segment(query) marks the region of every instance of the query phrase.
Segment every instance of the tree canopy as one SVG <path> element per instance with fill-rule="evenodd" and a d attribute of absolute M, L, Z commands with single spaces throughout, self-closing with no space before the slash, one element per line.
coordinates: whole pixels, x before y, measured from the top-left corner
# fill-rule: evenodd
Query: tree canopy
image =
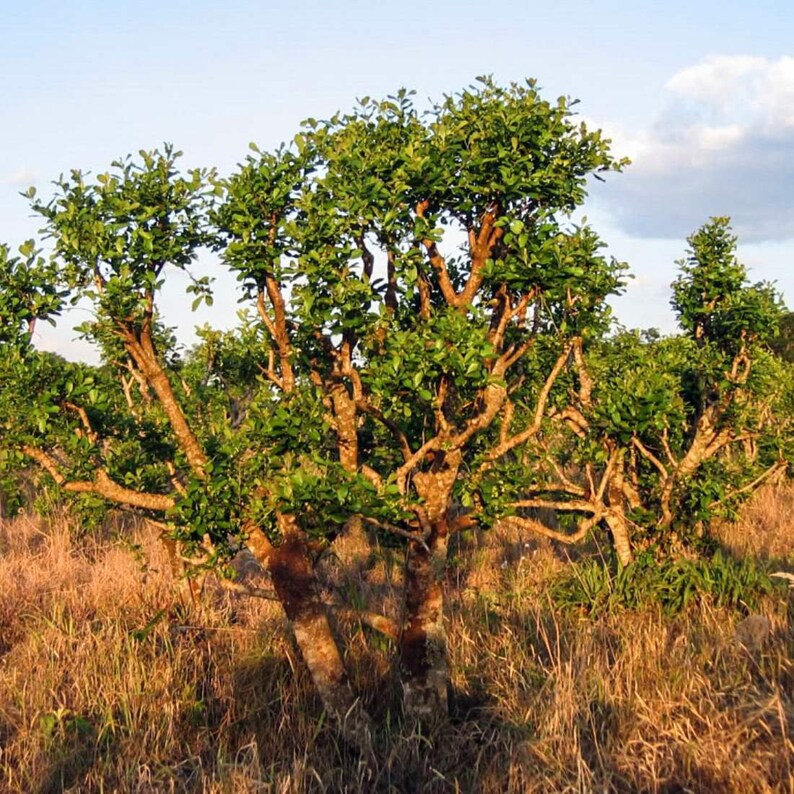
<path fill-rule="evenodd" d="M 726 218 L 713 219 L 692 236 L 672 293 L 682 335 L 665 339 L 615 331 L 607 299 L 623 290 L 627 266 L 607 256 L 595 230 L 571 218 L 586 196 L 587 179 L 623 169 L 627 162 L 611 155 L 608 140 L 576 119 L 572 100 L 545 101 L 533 81 L 502 87 L 486 79 L 421 111 L 407 90 L 379 102 L 365 97 L 351 113 L 306 122 L 293 141 L 269 152 L 253 150 L 228 178 L 206 168 L 182 173 L 174 147 L 120 160 L 94 179 L 76 170 L 58 181 L 52 199 L 30 198 L 54 250 L 47 260 L 28 242 L 17 259 L 0 247 L 0 427 L 0 463 L 7 472 L 32 461 L 63 492 L 100 499 L 155 519 L 192 569 L 219 570 L 246 547 L 269 574 L 325 706 L 350 742 L 367 746 L 370 720 L 349 686 L 316 578 L 315 561 L 340 533 L 362 525 L 386 543 L 405 547 L 404 611 L 387 632 L 396 641 L 407 715 L 430 720 L 445 712 L 448 664 L 443 614 L 443 576 L 448 538 L 456 531 L 507 521 L 566 543 L 605 530 L 625 566 L 639 545 L 671 549 L 694 526 L 785 469 L 791 459 L 792 369 L 767 348 L 784 310 L 770 285 L 749 285 Z M 186 301 L 212 303 L 212 280 L 192 274 L 199 251 L 212 249 L 236 280 L 243 311 L 239 328 L 229 334 L 204 327 L 197 347 L 185 355 L 160 317 L 162 284 L 180 270 L 190 277 Z M 80 330 L 100 347 L 101 365 L 71 364 L 31 348 L 31 327 L 77 299 L 89 302 L 94 314 Z M 541 507 L 556 510 L 559 526 L 547 526 L 537 516 Z"/>

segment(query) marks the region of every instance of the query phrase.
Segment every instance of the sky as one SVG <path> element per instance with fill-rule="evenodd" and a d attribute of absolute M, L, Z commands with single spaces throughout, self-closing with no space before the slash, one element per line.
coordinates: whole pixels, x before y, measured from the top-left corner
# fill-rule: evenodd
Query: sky
<path fill-rule="evenodd" d="M 384 97 L 402 86 L 416 90 L 418 101 L 437 100 L 470 84 L 477 75 L 490 74 L 502 84 L 536 77 L 546 98 L 575 97 L 581 117 L 610 134 L 615 154 L 633 159 L 629 169 L 593 186 L 584 212 L 614 256 L 629 263 L 634 277 L 625 295 L 613 302 L 617 319 L 628 327 L 675 329 L 668 288 L 686 248 L 686 237 L 712 215 L 730 215 L 740 240 L 739 255 L 754 280 L 774 280 L 790 308 L 794 306 L 794 3 L 789 0 L 667 0 L 571 0 L 486 3 L 469 0 L 389 3 L 376 0 L 209 1 L 203 0 L 73 0 L 69 2 L 0 0 L 0 103 L 0 240 L 14 249 L 40 228 L 19 192 L 34 184 L 43 198 L 52 193 L 51 181 L 74 168 L 101 173 L 119 156 L 171 142 L 185 153 L 185 166 L 215 166 L 227 174 L 246 156 L 251 140 L 265 150 L 293 137 L 301 120 L 350 109 L 358 96 Z M 208 260 L 201 264 L 217 276 L 215 307 L 191 315 L 179 276 L 169 286 L 163 300 L 166 317 L 187 345 L 197 322 L 230 328 L 237 309 L 231 277 Z M 40 324 L 36 344 L 71 358 L 92 357 L 71 328 L 86 317 L 79 308 L 60 320 L 56 330 Z"/>

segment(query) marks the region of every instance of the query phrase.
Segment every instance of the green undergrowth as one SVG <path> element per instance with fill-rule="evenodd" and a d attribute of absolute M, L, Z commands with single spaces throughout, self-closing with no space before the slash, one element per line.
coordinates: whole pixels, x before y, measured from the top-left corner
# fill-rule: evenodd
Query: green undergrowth
<path fill-rule="evenodd" d="M 598 614 L 623 609 L 636 609 L 650 605 L 659 605 L 667 615 L 679 614 L 695 602 L 706 600 L 717 606 L 748 612 L 754 610 L 761 598 L 774 592 L 777 584 L 763 565 L 753 558 L 735 559 L 718 549 L 711 556 L 692 559 L 668 558 L 659 561 L 651 550 L 639 556 L 632 564 L 619 569 L 614 560 L 589 558 L 568 566 L 551 585 L 551 598 L 559 607 L 585 610 L 589 614 Z"/>

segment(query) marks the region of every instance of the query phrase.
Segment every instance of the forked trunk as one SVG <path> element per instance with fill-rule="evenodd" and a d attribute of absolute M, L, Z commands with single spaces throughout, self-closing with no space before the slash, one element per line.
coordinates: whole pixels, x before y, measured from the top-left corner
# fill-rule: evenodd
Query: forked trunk
<path fill-rule="evenodd" d="M 267 563 L 275 590 L 293 629 L 297 643 L 317 691 L 327 712 L 338 726 L 343 737 L 349 744 L 369 755 L 371 748 L 372 723 L 360 700 L 354 696 L 346 673 L 341 655 L 330 625 L 326 608 L 320 598 L 316 577 L 304 537 L 292 530 L 285 533 L 283 542 L 277 547 L 270 547 Z"/>
<path fill-rule="evenodd" d="M 399 645 L 403 691 L 403 702 L 406 716 L 424 723 L 432 723 L 444 718 L 448 712 L 448 699 L 449 665 L 446 630 L 444 623 L 443 575 L 446 562 L 447 542 L 446 520 L 436 523 L 426 545 L 411 540 L 407 553 L 405 573 L 405 621 Z"/>

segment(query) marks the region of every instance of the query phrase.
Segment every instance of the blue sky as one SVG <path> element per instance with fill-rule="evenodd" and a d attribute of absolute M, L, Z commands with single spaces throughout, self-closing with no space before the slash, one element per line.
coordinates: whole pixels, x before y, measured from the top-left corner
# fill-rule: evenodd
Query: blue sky
<path fill-rule="evenodd" d="M 612 134 L 615 152 L 633 157 L 635 165 L 594 188 L 586 213 L 617 257 L 628 260 L 636 277 L 627 294 L 616 303 L 617 316 L 627 325 L 673 329 L 668 286 L 685 245 L 684 238 L 711 214 L 732 214 L 741 241 L 740 254 L 755 279 L 775 279 L 791 307 L 794 303 L 794 8 L 790 0 L 656 2 L 605 0 L 559 0 L 555 2 L 361 2 L 357 0 L 290 2 L 76 0 L 72 2 L 1 2 L 0 96 L 4 111 L 0 132 L 0 239 L 14 247 L 38 229 L 18 191 L 33 183 L 46 196 L 49 181 L 72 168 L 103 171 L 115 157 L 170 141 L 184 151 L 186 165 L 216 165 L 224 173 L 245 156 L 249 140 L 267 148 L 293 135 L 300 120 L 348 108 L 358 95 L 382 96 L 404 85 L 433 100 L 465 86 L 478 74 L 491 73 L 501 82 L 536 77 L 549 97 L 565 94 L 581 99 L 580 114 Z M 196 321 L 230 325 L 236 307 L 219 277 L 216 311 L 196 316 L 184 311 L 178 283 L 167 294 L 167 315 L 186 341 Z M 43 329 L 39 344 L 71 356 L 82 354 L 69 327 L 81 318 L 69 317 L 53 332 Z"/>

